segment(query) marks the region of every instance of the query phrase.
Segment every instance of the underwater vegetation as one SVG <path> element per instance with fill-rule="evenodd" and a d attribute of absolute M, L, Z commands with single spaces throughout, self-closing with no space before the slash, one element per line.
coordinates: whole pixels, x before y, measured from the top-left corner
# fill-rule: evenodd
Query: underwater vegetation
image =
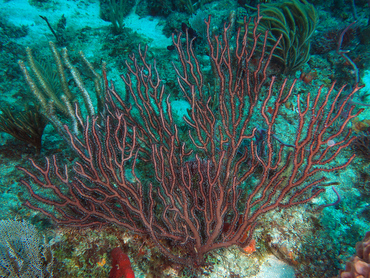
<path fill-rule="evenodd" d="M 0 131 L 5 132 L 20 140 L 29 144 L 35 147 L 38 154 L 41 150 L 43 132 L 47 122 L 45 118 L 39 111 L 39 107 L 26 107 L 26 111 L 16 111 L 9 107 L 2 107 L 0 109 L 2 113 L 0 116 Z"/>
<path fill-rule="evenodd" d="M 99 114 L 80 122 L 82 137 L 65 125 L 65 134 L 71 148 L 78 157 L 71 171 L 59 165 L 55 156 L 46 160 L 46 166 L 40 166 L 32 160 L 33 170 L 19 167 L 27 176 L 21 183 L 28 188 L 32 197 L 25 205 L 46 215 L 59 224 L 71 227 L 100 227 L 113 224 L 139 234 L 147 235 L 165 256 L 178 263 L 195 267 L 207 265 L 207 253 L 213 250 L 236 245 L 244 248 L 254 244 L 253 234 L 260 217 L 270 211 L 305 204 L 323 192 L 326 178 L 322 173 L 330 173 L 345 168 L 353 160 L 354 154 L 335 166 L 334 159 L 356 139 L 346 128 L 347 124 L 361 113 L 362 109 L 349 108 L 346 119 L 341 117 L 346 106 L 360 87 L 355 87 L 338 106 L 337 102 L 345 87 L 334 93 L 334 83 L 326 91 L 322 86 L 315 96 L 310 93 L 297 96 L 297 116 L 299 120 L 293 132 L 295 141 L 287 144 L 275 136 L 279 112 L 292 95 L 296 80 L 289 84 L 287 78 L 277 85 L 276 77 L 269 79 L 266 73 L 282 35 L 268 53 L 268 38 L 257 31 L 262 17 L 246 20 L 233 39 L 228 35 L 230 25 L 225 25 L 222 36 L 211 36 L 211 19 L 207 20 L 207 40 L 213 75 L 217 80 L 212 91 L 204 81 L 203 71 L 187 33 L 184 46 L 180 36 L 172 39 L 179 59 L 175 67 L 179 89 L 191 108 L 183 119 L 188 128 L 181 128 L 175 123 L 170 101 L 171 97 L 158 73 L 157 62 L 149 63 L 146 49 L 130 55 L 126 65 L 126 74 L 121 76 L 131 99 L 131 104 L 121 98 L 114 85 L 106 88 L 105 109 Z M 262 49 L 257 53 L 254 49 L 263 41 Z M 109 83 L 103 73 L 104 84 Z"/>
<path fill-rule="evenodd" d="M 273 3 L 261 4 L 260 11 L 262 18 L 258 28 L 258 31 L 262 33 L 269 31 L 270 35 L 268 39 L 269 45 L 268 49 L 271 49 L 276 43 L 281 35 L 280 43 L 274 51 L 274 57 L 282 66 L 283 72 L 287 73 L 298 69 L 310 59 L 310 38 L 315 30 L 318 18 L 315 7 L 310 3 L 304 0 L 290 0 L 279 3 Z"/>
<path fill-rule="evenodd" d="M 66 123 L 71 123 L 74 133 L 78 134 L 82 128 L 79 116 L 83 115 L 80 109 L 84 106 L 86 114 L 92 117 L 99 114 L 103 108 L 104 90 L 102 82 L 102 77 L 97 73 L 92 65 L 86 58 L 82 52 L 79 53 L 80 57 L 91 76 L 95 89 L 96 109 L 91 98 L 92 93 L 88 92 L 77 68 L 71 62 L 66 47 L 62 51 L 62 57 L 53 42 L 49 42 L 50 49 L 55 63 L 54 69 L 49 63 L 40 63 L 33 57 L 31 48 L 26 48 L 29 70 L 26 66 L 24 61 L 19 60 L 18 63 L 34 97 L 34 101 L 40 105 L 40 112 L 54 127 L 57 132 L 64 137 L 66 136 L 63 126 Z M 65 67 L 67 68 L 72 76 L 82 100 L 76 96 L 77 93 L 73 91 L 67 81 L 67 76 Z M 105 66 L 103 62 L 103 71 Z"/>
<path fill-rule="evenodd" d="M 101 13 L 100 14 L 102 18 L 107 20 L 111 22 L 113 26 L 112 25 L 112 30 L 114 34 L 119 34 L 123 31 L 124 25 L 124 19 L 130 12 L 135 5 L 135 1 L 129 0 L 101 0 L 100 3 L 100 9 Z"/>

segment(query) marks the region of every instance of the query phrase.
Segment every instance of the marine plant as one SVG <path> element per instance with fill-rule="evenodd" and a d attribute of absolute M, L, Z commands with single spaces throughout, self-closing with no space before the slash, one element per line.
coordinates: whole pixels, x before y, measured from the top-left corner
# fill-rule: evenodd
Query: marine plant
<path fill-rule="evenodd" d="M 77 134 L 82 127 L 78 117 L 81 113 L 81 109 L 84 105 L 86 113 L 91 117 L 98 115 L 103 110 L 104 88 L 102 81 L 102 77 L 98 74 L 82 52 L 80 52 L 80 56 L 85 66 L 91 74 L 94 85 L 96 102 L 96 108 L 94 108 L 92 97 L 93 94 L 88 91 L 78 70 L 71 62 L 66 48 L 62 48 L 62 56 L 54 44 L 55 43 L 49 42 L 50 49 L 55 63 L 53 68 L 49 63 L 43 63 L 35 59 L 30 48 L 27 48 L 27 60 L 28 68 L 23 60 L 19 60 L 18 62 L 27 83 L 34 97 L 34 101 L 41 107 L 40 111 L 50 122 L 55 127 L 56 131 L 66 138 L 63 126 L 65 124 L 72 126 L 73 132 Z M 67 67 L 72 79 L 73 79 L 80 94 L 73 91 L 67 81 L 68 73 L 64 67 Z M 83 101 L 79 101 L 79 96 L 81 96 Z M 105 66 L 103 61 L 103 71 Z"/>
<path fill-rule="evenodd" d="M 0 114 L 0 132 L 4 132 L 9 134 L 17 139 L 27 143 L 35 147 L 38 154 L 41 150 L 42 138 L 43 132 L 47 122 L 46 118 L 41 114 L 38 106 L 34 107 L 28 106 L 25 111 L 18 111 L 13 109 L 9 107 L 1 107 L 0 110 L 3 114 Z"/>
<path fill-rule="evenodd" d="M 124 25 L 124 19 L 129 13 L 132 9 L 135 4 L 135 2 L 131 0 L 108 0 L 107 3 L 108 5 L 106 11 L 107 12 L 109 21 L 112 23 L 113 27 L 113 33 L 115 34 L 119 34 L 123 31 Z"/>

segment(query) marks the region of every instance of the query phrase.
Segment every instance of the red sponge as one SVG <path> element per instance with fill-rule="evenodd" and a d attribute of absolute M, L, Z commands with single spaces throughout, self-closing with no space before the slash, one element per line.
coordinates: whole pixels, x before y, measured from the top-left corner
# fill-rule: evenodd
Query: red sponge
<path fill-rule="evenodd" d="M 112 262 L 112 268 L 110 272 L 109 278 L 135 278 L 135 276 L 133 270 L 132 270 L 130 261 L 128 256 L 124 253 L 123 252 L 121 248 L 117 247 L 118 248 L 114 248 L 111 252 Z"/>

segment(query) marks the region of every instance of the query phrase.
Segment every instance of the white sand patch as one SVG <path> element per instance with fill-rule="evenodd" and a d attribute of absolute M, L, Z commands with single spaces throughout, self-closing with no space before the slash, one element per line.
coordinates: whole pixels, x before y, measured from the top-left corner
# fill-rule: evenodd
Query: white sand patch
<path fill-rule="evenodd" d="M 139 17 L 136 13 L 132 13 L 126 17 L 124 21 L 125 27 L 130 28 L 135 31 L 142 36 L 153 40 L 149 45 L 150 48 L 165 48 L 170 45 L 172 45 L 172 39 L 165 36 L 162 31 L 162 26 L 159 25 L 159 19 L 148 16 L 149 17 Z"/>
<path fill-rule="evenodd" d="M 8 1 L 0 0 L 0 15 L 16 26 L 27 26 L 29 30 L 28 35 L 23 38 L 16 39 L 17 42 L 26 45 L 43 44 L 55 39 L 46 23 L 40 16 L 46 16 L 52 26 L 55 29 L 58 22 L 64 14 L 67 24 L 66 28 L 72 30 L 78 30 L 87 27 L 94 29 L 110 26 L 112 24 L 101 19 L 99 15 L 100 9 L 98 0 L 92 0 L 88 1 L 84 0 L 77 2 L 69 0 L 55 0 L 43 5 L 43 8 L 30 5 L 28 0 L 16 0 Z M 159 19 L 148 16 L 141 18 L 133 12 L 124 19 L 125 27 L 129 28 L 152 41 L 148 46 L 154 48 L 165 48 L 172 43 L 171 39 L 163 35 L 162 28 L 159 24 Z"/>

